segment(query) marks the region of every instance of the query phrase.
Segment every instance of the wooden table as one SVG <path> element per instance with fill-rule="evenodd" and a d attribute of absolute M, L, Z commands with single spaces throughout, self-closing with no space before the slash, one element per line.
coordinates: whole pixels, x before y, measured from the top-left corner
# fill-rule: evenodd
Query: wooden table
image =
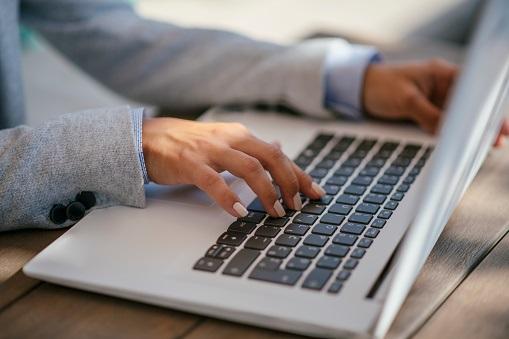
<path fill-rule="evenodd" d="M 509 245 L 509 149 L 492 152 L 452 217 L 429 258 L 391 330 L 388 337 L 445 338 L 509 338 Z M 0 234 L 0 338 L 162 338 L 176 337 L 181 338 L 274 338 L 296 337 L 289 334 L 242 325 L 63 287 L 28 278 L 19 271 L 22 265 L 66 230 L 46 231 L 32 230 Z"/>

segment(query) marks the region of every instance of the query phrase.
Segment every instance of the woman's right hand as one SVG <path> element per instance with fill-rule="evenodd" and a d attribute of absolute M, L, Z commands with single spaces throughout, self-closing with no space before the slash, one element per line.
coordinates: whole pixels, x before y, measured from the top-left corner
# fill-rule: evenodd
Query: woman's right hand
<path fill-rule="evenodd" d="M 146 167 L 150 180 L 160 184 L 193 184 L 204 191 L 229 213 L 236 217 L 244 217 L 248 212 L 237 195 L 229 187 L 219 173 L 225 170 L 245 180 L 260 199 L 267 212 L 274 217 L 283 217 L 285 212 L 270 178 L 266 173 L 267 169 L 279 188 L 286 207 L 299 211 L 302 207 L 299 191 L 312 199 L 318 199 L 326 193 L 312 179 L 290 160 L 285 155 L 277 145 L 267 143 L 253 136 L 243 125 L 236 123 L 212 123 L 196 122 L 172 118 L 155 118 L 143 120 L 143 149 Z"/>

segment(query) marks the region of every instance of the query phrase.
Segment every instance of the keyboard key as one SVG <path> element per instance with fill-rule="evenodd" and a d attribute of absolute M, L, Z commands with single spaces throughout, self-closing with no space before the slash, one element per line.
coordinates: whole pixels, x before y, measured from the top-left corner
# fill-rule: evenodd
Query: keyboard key
<path fill-rule="evenodd" d="M 267 252 L 267 256 L 271 257 L 280 258 L 285 258 L 290 254 L 291 250 L 292 249 L 284 246 L 279 246 L 275 245 L 271 247 L 270 247 Z"/>
<path fill-rule="evenodd" d="M 380 168 L 384 166 L 386 161 L 386 159 L 384 158 L 372 158 L 367 164 L 367 166 L 374 167 L 378 167 Z"/>
<path fill-rule="evenodd" d="M 328 239 L 328 237 L 323 235 L 311 234 L 305 238 L 304 243 L 306 245 L 312 246 L 323 247 L 327 241 Z"/>
<path fill-rule="evenodd" d="M 338 150 L 343 151 L 347 150 L 351 144 L 352 144 L 355 139 L 354 137 L 349 137 L 345 136 L 340 139 L 334 147 L 334 149 Z"/>
<path fill-rule="evenodd" d="M 372 220 L 373 216 L 369 214 L 367 214 L 355 212 L 350 216 L 348 220 L 351 222 L 363 224 L 370 224 L 368 223 Z"/>
<path fill-rule="evenodd" d="M 404 193 L 400 192 L 397 192 L 393 194 L 390 199 L 396 201 L 401 201 L 404 197 Z"/>
<path fill-rule="evenodd" d="M 254 212 L 250 211 L 247 216 L 239 219 L 241 221 L 257 224 L 258 224 L 264 219 L 266 214 L 264 213 Z"/>
<path fill-rule="evenodd" d="M 331 285 L 328 290 L 328 293 L 335 294 L 339 293 L 343 286 L 343 283 L 341 281 L 335 280 Z"/>
<path fill-rule="evenodd" d="M 321 161 L 316 165 L 316 168 L 323 168 L 328 170 L 332 168 L 335 164 L 335 161 L 329 159 L 325 159 Z"/>
<path fill-rule="evenodd" d="M 373 186 L 371 190 L 371 193 L 381 194 L 388 195 L 392 190 L 393 186 L 387 185 L 377 184 Z"/>
<path fill-rule="evenodd" d="M 350 234 L 343 233 L 339 233 L 333 238 L 332 242 L 335 244 L 350 246 L 351 246 L 356 242 L 358 237 L 354 235 Z"/>
<path fill-rule="evenodd" d="M 216 258 L 204 257 L 202 259 L 201 257 L 193 267 L 193 269 L 202 271 L 215 272 L 216 272 L 223 262 L 224 261 Z"/>
<path fill-rule="evenodd" d="M 324 159 L 336 161 L 340 159 L 343 154 L 343 152 L 339 151 L 331 150 L 324 158 Z"/>
<path fill-rule="evenodd" d="M 303 170 L 305 170 L 313 160 L 314 159 L 310 157 L 300 156 L 294 162 Z"/>
<path fill-rule="evenodd" d="M 398 206 L 398 202 L 394 201 L 390 200 L 392 201 L 388 201 L 385 205 L 384 208 L 390 210 L 395 210 Z"/>
<path fill-rule="evenodd" d="M 341 271 L 340 271 L 336 277 L 337 280 L 344 281 L 346 280 L 350 277 L 351 273 L 350 271 L 343 270 Z"/>
<path fill-rule="evenodd" d="M 284 232 L 288 234 L 296 235 L 301 236 L 307 233 L 308 229 L 310 228 L 309 226 L 293 223 L 292 223 L 286 227 Z"/>
<path fill-rule="evenodd" d="M 327 213 L 321 217 L 320 222 L 325 223 L 336 225 L 339 225 L 344 221 L 345 217 L 341 215 L 329 213 Z"/>
<path fill-rule="evenodd" d="M 355 168 L 353 167 L 340 167 L 334 174 L 334 176 L 340 176 L 349 177 L 355 170 Z"/>
<path fill-rule="evenodd" d="M 309 172 L 309 174 L 311 177 L 321 179 L 325 177 L 328 173 L 328 169 L 320 168 L 316 168 Z"/>
<path fill-rule="evenodd" d="M 230 225 L 228 229 L 228 232 L 237 232 L 246 234 L 250 234 L 256 227 L 256 224 L 244 222 L 244 221 L 237 220 Z"/>
<path fill-rule="evenodd" d="M 409 166 L 411 162 L 411 158 L 401 157 L 397 157 L 392 163 L 393 166 L 400 166 L 405 167 Z"/>
<path fill-rule="evenodd" d="M 340 190 L 340 186 L 334 185 L 324 185 L 323 188 L 326 192 L 326 194 L 332 195 L 336 195 L 339 191 Z"/>
<path fill-rule="evenodd" d="M 357 206 L 356 211 L 357 212 L 371 214 L 376 214 L 378 211 L 380 207 L 376 204 L 366 203 L 362 203 Z"/>
<path fill-rule="evenodd" d="M 206 255 L 208 257 L 214 258 L 220 251 L 223 245 L 214 244 L 207 250 Z"/>
<path fill-rule="evenodd" d="M 384 173 L 384 174 L 389 175 L 401 176 L 405 171 L 405 167 L 397 166 L 390 166 Z"/>
<path fill-rule="evenodd" d="M 323 256 L 317 261 L 316 265 L 317 267 L 329 269 L 335 269 L 340 265 L 341 261 L 339 258 L 330 256 Z"/>
<path fill-rule="evenodd" d="M 353 157 L 355 158 L 349 158 L 343 162 L 342 166 L 355 167 L 359 166 L 362 161 L 362 159 Z"/>
<path fill-rule="evenodd" d="M 358 147 L 357 146 L 357 150 L 363 150 L 368 151 L 376 144 L 377 140 L 378 139 L 373 139 L 369 138 L 371 139 L 366 139 L 362 140 Z"/>
<path fill-rule="evenodd" d="M 341 228 L 341 232 L 346 233 L 357 235 L 358 235 L 362 234 L 366 226 L 349 222 L 348 222 Z"/>
<path fill-rule="evenodd" d="M 379 234 L 379 230 L 375 228 L 369 228 L 364 235 L 369 238 L 377 238 L 375 237 Z"/>
<path fill-rule="evenodd" d="M 397 176 L 387 175 L 383 175 L 378 181 L 378 183 L 388 185 L 394 185 L 399 181 L 399 177 Z"/>
<path fill-rule="evenodd" d="M 317 234 L 329 236 L 333 234 L 336 231 L 337 227 L 333 225 L 319 223 L 315 225 L 312 230 L 312 233 Z"/>
<path fill-rule="evenodd" d="M 252 279 L 264 281 L 292 286 L 298 281 L 302 274 L 302 271 L 290 270 L 274 270 L 254 269 L 249 276 L 250 279 Z"/>
<path fill-rule="evenodd" d="M 347 177 L 339 176 L 334 176 L 330 178 L 326 181 L 327 186 L 328 185 L 334 185 L 341 186 L 345 184 L 348 179 Z"/>
<path fill-rule="evenodd" d="M 301 213 L 294 217 L 293 222 L 295 223 L 307 225 L 313 225 L 318 218 L 318 217 L 314 215 L 302 213 Z"/>
<path fill-rule="evenodd" d="M 303 271 L 307 269 L 311 263 L 311 260 L 304 258 L 299 258 L 295 257 L 293 258 L 292 258 L 287 262 L 286 267 L 288 269 Z"/>
<path fill-rule="evenodd" d="M 366 252 L 366 250 L 361 248 L 357 248 L 352 251 L 351 256 L 352 258 L 361 259 L 364 255 Z"/>
<path fill-rule="evenodd" d="M 399 145 L 399 143 L 397 142 L 391 141 L 387 141 L 389 142 L 384 142 L 381 147 L 382 150 L 394 151 Z"/>
<path fill-rule="evenodd" d="M 359 241 L 358 246 L 364 248 L 369 248 L 371 245 L 373 241 L 372 239 L 364 238 L 363 238 Z"/>
<path fill-rule="evenodd" d="M 301 238 L 297 236 L 294 235 L 282 234 L 276 240 L 275 244 L 278 245 L 290 247 L 295 247 L 299 242 Z"/>
<path fill-rule="evenodd" d="M 248 239 L 244 246 L 246 248 L 248 248 L 258 250 L 263 250 L 270 244 L 271 240 L 272 239 L 260 236 L 252 236 L 252 237 Z"/>
<path fill-rule="evenodd" d="M 344 269 L 352 270 L 353 269 L 358 265 L 358 260 L 354 259 L 348 259 L 343 266 Z"/>
<path fill-rule="evenodd" d="M 358 185 L 365 186 L 369 186 L 371 183 L 373 179 L 372 177 L 368 176 L 357 176 L 352 182 L 353 184 Z"/>
<path fill-rule="evenodd" d="M 250 211 L 264 213 L 266 213 L 266 211 L 260 199 L 259 198 L 255 198 L 248 206 L 247 209 Z"/>
<path fill-rule="evenodd" d="M 410 175 L 406 177 L 403 181 L 404 184 L 408 184 L 408 185 L 412 184 L 415 180 L 416 179 L 415 176 L 410 176 Z"/>
<path fill-rule="evenodd" d="M 379 218 L 385 219 L 389 219 L 392 215 L 393 212 L 389 210 L 385 210 L 385 209 L 381 211 L 378 215 Z"/>
<path fill-rule="evenodd" d="M 281 217 L 283 218 L 270 217 L 270 216 L 264 221 L 264 225 L 272 226 L 281 227 L 285 226 L 288 222 L 289 220 L 289 218 Z"/>
<path fill-rule="evenodd" d="M 267 237 L 271 238 L 276 236 L 279 232 L 281 230 L 279 227 L 262 225 L 256 230 L 255 235 L 260 236 Z"/>
<path fill-rule="evenodd" d="M 386 199 L 386 195 L 376 194 L 371 193 L 367 195 L 366 196 L 363 201 L 367 203 L 380 204 L 382 204 Z"/>
<path fill-rule="evenodd" d="M 319 215 L 323 213 L 326 207 L 327 206 L 311 203 L 309 203 L 303 207 L 301 211 L 304 213 L 311 214 Z"/>
<path fill-rule="evenodd" d="M 326 283 L 332 275 L 332 271 L 327 269 L 315 268 L 308 274 L 302 286 L 304 288 L 317 290 L 321 290 Z"/>
<path fill-rule="evenodd" d="M 282 260 L 283 259 L 272 258 L 268 257 L 264 257 L 257 265 L 256 268 L 258 269 L 271 270 L 277 270 L 281 266 Z"/>
<path fill-rule="evenodd" d="M 300 246 L 297 250 L 295 254 L 295 256 L 307 258 L 314 258 L 318 254 L 320 250 L 318 247 L 306 246 Z"/>
<path fill-rule="evenodd" d="M 335 196 L 328 195 L 326 195 L 317 200 L 311 200 L 310 202 L 312 203 L 324 205 L 327 205 L 331 203 L 334 197 Z"/>
<path fill-rule="evenodd" d="M 379 228 L 383 228 L 386 223 L 386 220 L 377 218 L 378 219 L 375 219 L 371 225 L 371 227 Z"/>
<path fill-rule="evenodd" d="M 340 257 L 344 257 L 349 251 L 349 247 L 340 245 L 333 244 L 328 246 L 325 252 L 325 254 L 332 256 Z"/>
<path fill-rule="evenodd" d="M 219 244 L 223 244 L 227 245 L 236 246 L 240 245 L 246 238 L 247 237 L 245 234 L 236 232 L 229 232 L 227 233 L 225 232 L 218 238 L 217 243 Z"/>
<path fill-rule="evenodd" d="M 236 276 L 240 276 L 244 273 L 260 254 L 260 252 L 255 250 L 247 249 L 241 249 L 238 253 L 234 255 L 223 271 L 223 274 Z"/>
<path fill-rule="evenodd" d="M 348 215 L 352 209 L 352 206 L 344 204 L 338 204 L 336 203 L 331 206 L 328 211 L 330 213 L 345 215 Z"/>
<path fill-rule="evenodd" d="M 336 201 L 338 203 L 343 204 L 354 205 L 358 202 L 359 198 L 359 197 L 353 195 L 343 194 L 341 195 L 340 195 Z"/>
<path fill-rule="evenodd" d="M 235 251 L 235 247 L 233 247 L 225 245 L 221 245 L 221 249 L 220 250 L 218 254 L 217 252 L 216 258 L 224 260 L 224 259 L 228 259 L 234 252 Z"/>
<path fill-rule="evenodd" d="M 365 168 L 358 174 L 362 176 L 366 176 L 375 177 L 379 172 L 381 170 L 377 167 L 370 166 Z"/>
<path fill-rule="evenodd" d="M 359 195 L 359 196 L 364 194 L 367 188 L 366 186 L 355 185 L 351 185 L 347 187 L 346 187 L 343 193 L 355 195 Z"/>
<path fill-rule="evenodd" d="M 420 168 L 416 167 L 414 167 L 409 173 L 409 175 L 416 176 L 420 173 Z"/>
<path fill-rule="evenodd" d="M 411 187 L 407 184 L 401 184 L 397 189 L 398 192 L 406 193 L 409 189 Z"/>

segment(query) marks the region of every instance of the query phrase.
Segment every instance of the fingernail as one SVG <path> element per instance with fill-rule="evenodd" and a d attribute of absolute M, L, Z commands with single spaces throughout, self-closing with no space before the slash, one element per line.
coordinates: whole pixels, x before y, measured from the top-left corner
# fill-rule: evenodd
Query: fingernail
<path fill-rule="evenodd" d="M 281 217 L 285 216 L 286 213 L 282 205 L 279 201 L 280 200 L 276 200 L 276 201 L 273 206 L 278 216 Z"/>
<path fill-rule="evenodd" d="M 318 185 L 317 183 L 313 182 L 312 184 L 312 188 L 315 192 L 317 194 L 321 196 L 324 196 L 326 193 L 323 188 Z"/>
<path fill-rule="evenodd" d="M 299 193 L 297 193 L 293 198 L 294 209 L 300 211 L 302 208 L 302 201 Z"/>
<path fill-rule="evenodd" d="M 247 210 L 240 202 L 236 202 L 233 206 L 233 208 L 237 213 L 240 217 L 244 217 L 248 215 L 248 211 Z"/>

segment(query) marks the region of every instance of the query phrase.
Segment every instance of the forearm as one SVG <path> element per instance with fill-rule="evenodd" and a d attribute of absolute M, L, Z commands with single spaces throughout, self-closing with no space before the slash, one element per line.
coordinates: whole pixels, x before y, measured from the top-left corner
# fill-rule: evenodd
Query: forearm
<path fill-rule="evenodd" d="M 33 227 L 50 228 L 66 227 L 72 224 L 71 220 L 56 224 L 50 217 L 51 208 L 57 204 L 67 205 L 75 200 L 78 193 L 84 191 L 92 192 L 96 199 L 95 209 L 119 204 L 140 207 L 144 206 L 143 178 L 136 148 L 133 123 L 133 113 L 127 106 L 122 108 L 94 110 L 65 115 L 38 128 L 21 127 L 0 131 L 0 138 L 0 230 L 16 229 Z"/>
<path fill-rule="evenodd" d="M 331 116 L 323 107 L 323 66 L 330 44 L 324 41 L 305 43 L 293 46 L 284 46 L 253 40 L 237 34 L 213 30 L 181 28 L 170 24 L 143 19 L 119 1 L 89 2 L 65 0 L 51 0 L 47 1 L 25 0 L 22 15 L 24 22 L 37 30 L 70 59 L 91 75 L 116 91 L 131 98 L 179 111 L 193 110 L 215 105 L 264 103 L 269 104 L 285 104 L 300 111 L 324 117 Z"/>

